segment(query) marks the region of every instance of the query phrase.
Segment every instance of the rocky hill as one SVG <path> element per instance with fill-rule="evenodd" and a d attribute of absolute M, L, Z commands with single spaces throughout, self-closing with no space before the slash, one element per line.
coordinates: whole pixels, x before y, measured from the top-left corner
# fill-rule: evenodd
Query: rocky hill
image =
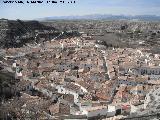
<path fill-rule="evenodd" d="M 19 20 L 13 21 L 14 20 L 1 19 L 0 22 L 0 47 L 9 47 L 7 48 L 12 47 L 19 47 L 28 42 L 34 42 L 35 40 L 36 35 L 38 32 L 49 31 L 55 32 L 57 30 L 53 27 L 45 26 L 41 24 L 37 21 L 23 21 Z"/>

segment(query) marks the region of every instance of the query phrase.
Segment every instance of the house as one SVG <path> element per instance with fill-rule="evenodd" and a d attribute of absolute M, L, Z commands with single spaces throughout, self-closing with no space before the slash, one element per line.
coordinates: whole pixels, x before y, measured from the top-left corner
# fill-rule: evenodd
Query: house
<path fill-rule="evenodd" d="M 124 76 L 119 76 L 118 79 L 117 83 L 120 85 L 121 84 L 123 84 L 131 86 L 136 86 L 138 84 L 142 84 L 142 85 L 147 83 L 148 79 L 148 76 L 137 77 L 135 76 L 130 77 Z"/>
<path fill-rule="evenodd" d="M 106 49 L 106 46 L 104 45 L 96 44 L 95 47 L 98 48 L 102 49 Z"/>
<path fill-rule="evenodd" d="M 160 85 L 160 80 L 151 80 L 147 81 L 148 84 L 151 85 Z"/>
<path fill-rule="evenodd" d="M 99 106 L 95 107 L 91 107 L 84 109 L 83 108 L 82 114 L 87 116 L 89 118 L 99 116 L 106 116 L 108 111 L 108 110 L 107 106 Z"/>
<path fill-rule="evenodd" d="M 144 86 L 140 85 L 138 85 L 130 89 L 130 93 L 131 93 L 135 95 L 145 95 Z"/>
<path fill-rule="evenodd" d="M 135 62 L 131 61 L 133 62 L 125 62 L 120 64 L 119 67 L 119 73 L 123 75 L 125 74 L 129 74 L 127 73 L 132 74 L 136 74 L 137 71 L 135 71 L 135 68 L 137 68 L 137 64 L 136 66 Z"/>
<path fill-rule="evenodd" d="M 74 96 L 70 94 L 63 94 L 62 96 L 63 100 L 68 101 L 70 103 L 74 103 Z"/>
<path fill-rule="evenodd" d="M 96 97 L 101 101 L 110 101 L 111 99 L 111 92 L 112 92 L 110 88 L 105 88 L 107 89 L 104 88 L 102 88 L 96 91 Z"/>
<path fill-rule="evenodd" d="M 131 114 L 134 113 L 138 113 L 136 112 L 140 109 L 136 106 L 134 105 L 131 105 L 131 109 L 130 112 Z"/>
<path fill-rule="evenodd" d="M 160 66 L 141 66 L 143 67 L 139 67 L 138 70 L 137 68 L 138 74 L 142 75 L 146 74 L 147 75 L 160 75 Z"/>
<path fill-rule="evenodd" d="M 120 85 L 119 88 L 117 88 L 118 91 L 117 92 L 115 96 L 115 97 L 119 98 L 123 98 L 123 95 L 126 90 L 127 86 L 128 85 Z"/>
<path fill-rule="evenodd" d="M 78 103 L 79 101 L 79 95 L 84 95 L 82 94 L 86 93 L 86 89 L 82 87 L 79 85 L 77 85 L 73 83 L 66 83 L 66 85 L 57 85 L 56 88 L 58 91 L 58 93 L 65 94 L 70 94 L 74 96 L 74 103 Z"/>
<path fill-rule="evenodd" d="M 32 96 L 28 94 L 24 93 L 21 92 L 21 95 L 23 95 L 19 98 L 20 106 L 21 106 L 21 112 L 24 113 L 28 113 L 32 114 L 33 113 L 34 115 L 35 111 L 38 113 L 43 114 L 43 112 L 46 113 L 45 110 L 46 112 L 51 103 L 49 100 L 45 100 L 37 96 Z M 37 119 L 41 119 L 43 118 L 39 118 Z M 22 101 L 24 102 L 20 102 L 20 101 Z M 17 107 L 18 109 L 18 106 Z"/>
<path fill-rule="evenodd" d="M 17 64 L 17 63 L 14 62 L 12 65 L 13 68 L 16 68 Z"/>
<path fill-rule="evenodd" d="M 15 75 L 15 79 L 22 79 L 22 75 L 23 77 L 22 72 L 16 72 Z"/>
<path fill-rule="evenodd" d="M 129 104 L 123 104 L 122 107 L 122 114 L 127 115 L 129 115 L 131 111 L 131 105 Z"/>
<path fill-rule="evenodd" d="M 85 94 L 83 98 L 83 100 L 90 101 L 92 101 L 92 94 Z"/>
<path fill-rule="evenodd" d="M 52 115 L 60 114 L 61 115 L 66 115 L 70 114 L 70 106 L 66 104 L 59 103 L 55 103 L 57 104 L 51 105 L 49 107 L 49 113 Z"/>
<path fill-rule="evenodd" d="M 127 76 L 119 76 L 118 79 L 117 84 L 119 85 L 123 84 L 132 86 L 136 86 L 137 85 L 135 81 L 130 79 L 130 81 Z M 133 77 L 132 79 L 134 79 Z"/>
<path fill-rule="evenodd" d="M 116 115 L 120 115 L 122 113 L 122 109 L 121 105 L 115 104 L 111 104 L 107 106 L 109 107 L 108 108 L 107 117 L 115 116 Z"/>
<path fill-rule="evenodd" d="M 75 85 L 76 84 L 78 84 L 83 87 L 86 91 L 86 92 L 90 92 L 94 90 L 94 82 L 85 77 L 85 80 L 80 80 L 76 81 Z M 84 76 L 84 75 L 83 74 L 83 76 Z"/>
<path fill-rule="evenodd" d="M 40 82 L 35 83 L 33 87 L 34 89 L 42 93 L 44 93 L 42 94 L 50 97 L 53 97 L 53 93 L 57 92 L 56 91 L 56 89 L 50 85 L 49 85 L 46 83 L 42 81 L 38 81 Z"/>

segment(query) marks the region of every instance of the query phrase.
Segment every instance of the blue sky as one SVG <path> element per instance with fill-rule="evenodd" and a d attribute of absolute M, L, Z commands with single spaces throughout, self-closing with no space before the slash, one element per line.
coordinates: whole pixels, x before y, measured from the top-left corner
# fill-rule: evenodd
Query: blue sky
<path fill-rule="evenodd" d="M 69 3 L 63 4 L 62 3 L 52 4 L 53 3 L 47 4 L 46 1 L 48 0 L 42 0 L 45 2 L 41 4 L 27 4 L 26 2 L 27 0 L 22 0 L 25 4 L 15 4 L 17 3 L 9 4 L 4 4 L 3 1 L 5 0 L 0 0 L 0 18 L 15 19 L 31 19 L 47 17 L 52 16 L 62 16 L 79 15 L 98 14 L 106 14 L 121 15 L 119 14 L 128 15 L 159 15 L 160 17 L 160 0 L 74 0 L 77 2 L 74 4 L 67 4 Z M 67 2 L 72 0 L 63 0 Z M 28 0 L 29 1 L 31 1 L 32 0 Z M 61 0 L 56 0 L 59 1 Z"/>

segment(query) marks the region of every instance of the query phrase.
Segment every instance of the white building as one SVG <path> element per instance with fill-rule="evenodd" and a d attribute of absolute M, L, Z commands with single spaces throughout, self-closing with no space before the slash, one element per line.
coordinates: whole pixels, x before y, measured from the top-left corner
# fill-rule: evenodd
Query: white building
<path fill-rule="evenodd" d="M 79 85 L 75 84 L 72 84 L 74 87 L 71 86 L 69 87 L 71 88 L 61 85 L 56 86 L 56 88 L 58 91 L 58 93 L 65 94 L 70 94 L 74 96 L 74 103 L 78 103 L 79 101 L 79 95 L 84 95 L 82 94 L 87 93 L 87 90 L 83 87 Z M 75 89 L 75 85 L 76 87 Z"/>
<path fill-rule="evenodd" d="M 107 112 L 108 110 L 106 106 L 99 106 L 97 107 L 91 107 L 83 110 L 82 113 L 84 116 L 85 114 L 88 118 L 92 117 L 101 116 L 105 115 L 103 116 L 107 115 Z"/>
<path fill-rule="evenodd" d="M 122 110 L 121 111 L 121 106 L 119 105 L 108 105 L 108 108 L 107 117 L 115 116 L 117 114 L 121 114 Z"/>

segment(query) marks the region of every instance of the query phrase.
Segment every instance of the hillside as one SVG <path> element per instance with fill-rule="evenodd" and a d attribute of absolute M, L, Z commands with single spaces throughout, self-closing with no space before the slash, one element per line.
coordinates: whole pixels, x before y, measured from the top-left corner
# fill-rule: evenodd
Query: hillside
<path fill-rule="evenodd" d="M 13 21 L 14 20 L 1 19 L 0 22 L 0 47 L 9 47 L 7 48 L 12 47 L 18 47 L 22 46 L 26 43 L 33 42 L 35 42 L 35 38 L 36 34 L 40 31 L 45 31 L 43 30 L 50 31 L 56 31 L 56 29 L 52 27 L 45 26 L 41 24 L 37 21 L 23 21 L 19 20 Z"/>

